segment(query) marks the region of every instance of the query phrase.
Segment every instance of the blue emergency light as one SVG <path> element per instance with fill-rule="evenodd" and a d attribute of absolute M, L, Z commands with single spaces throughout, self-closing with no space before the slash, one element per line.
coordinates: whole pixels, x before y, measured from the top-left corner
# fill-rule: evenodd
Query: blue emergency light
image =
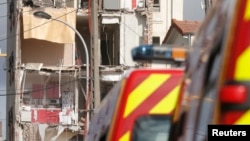
<path fill-rule="evenodd" d="M 185 61 L 187 52 L 187 50 L 185 47 L 175 46 L 169 46 L 165 45 L 161 46 L 151 45 L 142 45 L 138 46 L 133 49 L 132 50 L 132 57 L 134 61 L 145 61 L 158 60 L 175 61 Z"/>

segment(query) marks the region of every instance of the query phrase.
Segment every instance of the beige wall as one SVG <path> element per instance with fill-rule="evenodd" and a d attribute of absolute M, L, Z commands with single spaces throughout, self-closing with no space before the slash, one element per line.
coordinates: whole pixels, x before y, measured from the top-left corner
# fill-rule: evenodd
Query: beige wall
<path fill-rule="evenodd" d="M 74 56 L 73 49 L 73 45 L 71 44 L 59 44 L 46 41 L 39 40 L 33 39 L 25 39 L 24 41 L 23 39 L 21 50 L 21 59 L 22 63 L 43 63 L 44 66 L 58 66 L 60 63 L 61 59 L 63 59 L 63 65 L 73 65 L 74 61 L 73 60 L 73 54 Z"/>

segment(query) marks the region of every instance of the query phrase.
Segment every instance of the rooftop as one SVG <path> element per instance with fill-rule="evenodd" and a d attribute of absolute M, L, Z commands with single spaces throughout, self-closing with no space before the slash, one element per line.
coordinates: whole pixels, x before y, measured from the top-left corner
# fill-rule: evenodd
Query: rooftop
<path fill-rule="evenodd" d="M 172 19 L 172 24 L 170 28 L 173 27 L 171 28 L 175 27 L 182 35 L 186 34 L 193 33 L 197 30 L 200 25 L 201 22 L 197 21 L 189 21 L 185 20 L 183 21 L 179 21 L 175 19 Z"/>
<path fill-rule="evenodd" d="M 176 29 L 182 36 L 186 34 L 194 34 L 201 24 L 201 22 L 199 21 L 192 21 L 186 20 L 182 21 L 180 20 L 172 19 L 172 22 L 170 27 L 163 41 L 163 43 L 167 40 L 171 33 L 173 29 Z"/>

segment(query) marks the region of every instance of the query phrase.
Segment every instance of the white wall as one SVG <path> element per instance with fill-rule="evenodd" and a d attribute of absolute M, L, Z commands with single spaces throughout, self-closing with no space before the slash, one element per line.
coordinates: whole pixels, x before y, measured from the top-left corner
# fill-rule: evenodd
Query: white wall
<path fill-rule="evenodd" d="M 166 33 L 168 25 L 166 24 L 168 24 L 168 20 L 169 14 L 166 14 L 170 12 L 169 9 L 168 7 L 167 9 L 168 1 L 166 0 L 161 0 L 160 3 L 160 11 L 158 12 L 154 12 L 153 15 L 153 32 L 152 36 L 160 37 L 160 43 L 161 43 Z"/>
<path fill-rule="evenodd" d="M 192 45 L 195 39 L 195 35 L 191 36 L 191 45 Z"/>
<path fill-rule="evenodd" d="M 179 20 L 183 20 L 183 0 L 160 0 L 160 11 L 158 12 L 154 12 L 153 15 L 153 35 L 151 36 L 156 36 L 160 37 L 160 42 L 161 44 L 171 24 L 171 20 L 174 18 Z"/>
<path fill-rule="evenodd" d="M 138 0 L 120 0 L 120 7 L 123 8 L 131 10 L 136 8 L 138 3 Z M 133 2 L 135 4 L 133 8 Z"/>
<path fill-rule="evenodd" d="M 134 13 L 130 13 L 132 14 L 123 14 L 121 15 L 120 30 L 120 64 L 123 64 L 127 66 L 134 66 L 135 62 L 132 60 L 131 53 L 131 49 L 143 43 L 143 28 L 145 24 L 145 18 L 138 16 Z"/>
<path fill-rule="evenodd" d="M 122 8 L 126 8 L 131 9 L 132 7 L 132 0 L 120 0 L 121 4 L 120 2 L 120 7 Z"/>
<path fill-rule="evenodd" d="M 169 0 L 167 1 L 172 1 L 173 3 L 172 2 L 173 8 L 173 18 L 174 18 L 178 20 L 183 20 L 183 0 Z"/>

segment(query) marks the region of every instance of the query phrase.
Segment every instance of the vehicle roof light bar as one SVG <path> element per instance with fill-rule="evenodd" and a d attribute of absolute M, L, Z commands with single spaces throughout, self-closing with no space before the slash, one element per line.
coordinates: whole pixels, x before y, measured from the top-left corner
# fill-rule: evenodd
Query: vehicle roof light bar
<path fill-rule="evenodd" d="M 188 54 L 188 49 L 184 47 L 177 46 L 171 45 L 164 45 L 160 46 L 152 45 L 141 45 L 132 49 L 132 57 L 134 61 L 146 61 L 159 60 L 172 61 L 176 61 L 183 62 L 186 60 L 187 52 Z"/>

